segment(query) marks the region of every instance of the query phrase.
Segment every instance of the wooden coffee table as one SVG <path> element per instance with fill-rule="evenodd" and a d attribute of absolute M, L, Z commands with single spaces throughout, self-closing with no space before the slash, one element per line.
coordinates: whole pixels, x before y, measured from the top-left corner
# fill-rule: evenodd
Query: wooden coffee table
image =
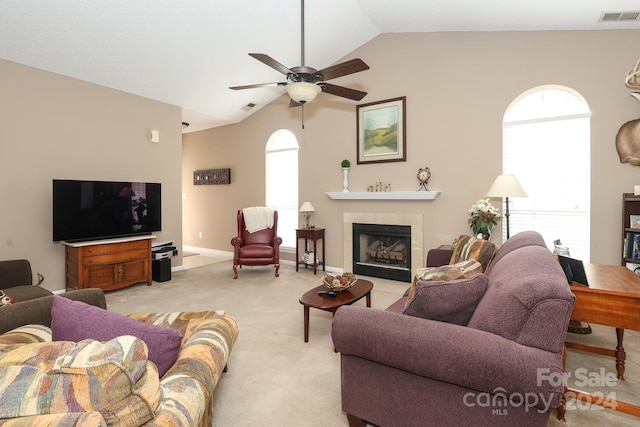
<path fill-rule="evenodd" d="M 317 294 L 320 291 L 328 291 L 327 286 L 321 285 L 309 290 L 300 297 L 299 301 L 304 307 L 304 342 L 308 342 L 309 334 L 309 312 L 310 308 L 314 308 L 334 313 L 339 308 L 344 305 L 350 305 L 366 296 L 366 306 L 371 308 L 371 291 L 373 287 L 373 283 L 367 280 L 358 279 L 352 287 L 346 290 L 338 292 L 336 296 L 325 296 Z"/>

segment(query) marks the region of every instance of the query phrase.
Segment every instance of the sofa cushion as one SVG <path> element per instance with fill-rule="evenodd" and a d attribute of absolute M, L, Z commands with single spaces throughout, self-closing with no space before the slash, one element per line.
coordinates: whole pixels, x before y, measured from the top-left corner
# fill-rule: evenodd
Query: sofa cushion
<path fill-rule="evenodd" d="M 109 425 L 136 426 L 152 419 L 161 399 L 159 378 L 155 366 L 148 361 L 146 345 L 141 340 L 132 336 L 122 336 L 106 342 L 87 340 L 76 343 L 64 341 L 0 346 L 0 403 L 0 418 L 11 418 L 60 413 L 98 411 Z"/>
<path fill-rule="evenodd" d="M 148 348 L 149 360 L 156 364 L 160 377 L 169 369 L 176 359 L 182 343 L 183 335 L 176 330 L 166 327 L 147 324 L 79 301 L 74 301 L 58 296 L 54 296 L 51 313 L 52 317 L 51 327 L 53 341 L 72 341 L 76 342 L 87 339 L 102 341 L 107 341 L 122 335 L 131 335 L 139 338 L 145 342 Z"/>
<path fill-rule="evenodd" d="M 413 296 L 415 292 L 417 282 L 420 281 L 424 282 L 429 281 L 447 281 L 465 278 L 469 278 L 477 274 L 482 273 L 482 267 L 476 260 L 469 260 L 453 264 L 434 267 L 419 268 L 413 278 L 411 287 L 407 289 L 407 290 L 403 296 L 408 297 L 409 301 Z M 406 303 L 407 305 L 409 303 L 408 299 Z"/>
<path fill-rule="evenodd" d="M 485 271 L 489 275 L 490 270 L 506 255 L 518 249 L 528 246 L 537 246 L 546 247 L 544 240 L 538 232 L 531 230 L 518 233 L 507 240 L 496 252 L 492 261 Z"/>
<path fill-rule="evenodd" d="M 28 343 L 47 342 L 51 342 L 51 329 L 47 326 L 35 324 L 28 325 L 25 325 L 4 333 L 0 335 L 0 345 L 26 344 Z"/>
<path fill-rule="evenodd" d="M 0 307 L 7 305 L 13 304 L 15 302 L 14 298 L 6 294 L 1 290 L 0 291 Z"/>
<path fill-rule="evenodd" d="M 449 323 L 466 326 L 480 300 L 481 300 L 487 288 L 488 280 L 486 276 L 480 273 L 468 278 L 462 278 L 449 281 L 423 281 L 419 280 L 416 282 L 414 295 L 407 300 L 403 314 Z"/>
<path fill-rule="evenodd" d="M 535 245 L 517 248 L 503 256 L 499 263 L 493 264 L 488 273 L 489 285 L 484 296 L 478 305 L 469 322 L 468 327 L 490 332 L 521 344 L 557 353 L 562 351 L 568 320 L 571 314 L 575 298 L 568 285 L 563 270 L 547 248 Z"/>
<path fill-rule="evenodd" d="M 491 241 L 476 238 L 471 236 L 461 235 L 455 241 L 453 245 L 453 252 L 449 264 L 453 264 L 471 259 L 478 261 L 482 266 L 482 271 L 484 272 L 493 258 L 496 252 L 496 246 Z"/>

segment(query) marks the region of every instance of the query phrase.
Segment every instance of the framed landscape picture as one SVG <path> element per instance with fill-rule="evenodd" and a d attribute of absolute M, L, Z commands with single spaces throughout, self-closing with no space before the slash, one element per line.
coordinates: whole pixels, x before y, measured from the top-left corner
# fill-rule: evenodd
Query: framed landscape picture
<path fill-rule="evenodd" d="M 406 96 L 392 99 L 365 104 L 357 105 L 357 164 L 406 161 L 406 137 L 405 130 Z"/>
<path fill-rule="evenodd" d="M 630 228 L 640 229 L 640 215 L 630 215 Z"/>

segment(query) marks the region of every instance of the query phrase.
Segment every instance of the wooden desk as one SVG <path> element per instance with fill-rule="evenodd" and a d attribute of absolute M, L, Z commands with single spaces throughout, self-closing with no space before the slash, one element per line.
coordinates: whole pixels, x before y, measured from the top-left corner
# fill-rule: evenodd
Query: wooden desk
<path fill-rule="evenodd" d="M 610 349 L 570 342 L 565 343 L 565 347 L 615 357 L 618 378 L 624 380 L 626 354 L 623 347 L 624 329 L 640 330 L 640 277 L 625 267 L 617 265 L 605 265 L 584 263 L 585 270 L 589 287 L 575 283 L 571 287 L 576 298 L 571 319 L 591 323 L 616 327 L 617 345 L 615 349 Z M 596 398 L 587 393 L 573 389 L 565 389 L 579 397 L 596 404 L 611 406 L 612 401 L 600 398 Z M 633 405 L 622 402 L 615 402 L 615 410 L 640 417 L 640 406 Z M 564 421 L 564 406 L 558 407 L 558 418 Z"/>
<path fill-rule="evenodd" d="M 326 271 L 325 256 L 325 240 L 324 236 L 325 232 L 325 228 L 311 228 L 307 229 L 296 229 L 296 272 L 300 264 L 304 265 L 306 270 L 308 264 L 299 258 L 298 254 L 299 252 L 299 240 L 304 239 L 305 243 L 303 252 L 307 250 L 307 244 L 308 240 L 313 241 L 313 251 L 314 257 L 313 268 L 314 274 L 316 274 L 318 265 L 322 265 L 324 271 Z M 318 240 L 322 240 L 322 257 L 320 261 L 317 250 L 317 244 Z"/>

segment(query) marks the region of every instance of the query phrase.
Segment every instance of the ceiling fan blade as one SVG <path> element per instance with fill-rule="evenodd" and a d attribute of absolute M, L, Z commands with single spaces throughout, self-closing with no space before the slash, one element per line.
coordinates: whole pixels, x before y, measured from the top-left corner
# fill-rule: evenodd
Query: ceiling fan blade
<path fill-rule="evenodd" d="M 330 66 L 315 73 L 317 75 L 321 75 L 323 80 L 328 80 L 347 75 L 363 71 L 369 69 L 369 66 L 360 59 L 356 58 L 336 65 Z"/>
<path fill-rule="evenodd" d="M 348 88 L 327 83 L 323 83 L 319 85 L 322 87 L 323 92 L 334 95 L 354 100 L 359 101 L 367 95 L 367 92 L 360 91 Z"/>
<path fill-rule="evenodd" d="M 271 86 L 286 86 L 288 82 L 274 82 L 270 83 L 254 84 L 249 85 L 237 86 L 229 87 L 229 89 L 236 90 L 250 89 L 255 88 Z"/>
<path fill-rule="evenodd" d="M 276 70 L 286 75 L 294 72 L 285 66 L 269 56 L 265 54 L 259 53 L 249 53 L 250 56 L 254 58 Z"/>

